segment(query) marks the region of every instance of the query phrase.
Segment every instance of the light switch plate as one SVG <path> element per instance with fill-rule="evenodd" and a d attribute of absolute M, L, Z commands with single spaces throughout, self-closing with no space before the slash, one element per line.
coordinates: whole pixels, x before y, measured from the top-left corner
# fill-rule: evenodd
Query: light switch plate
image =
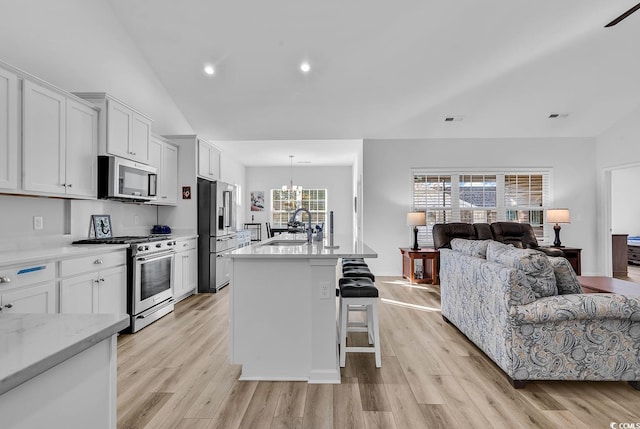
<path fill-rule="evenodd" d="M 33 226 L 34 230 L 42 230 L 43 228 L 43 217 L 41 216 L 34 216 L 33 221 Z"/>

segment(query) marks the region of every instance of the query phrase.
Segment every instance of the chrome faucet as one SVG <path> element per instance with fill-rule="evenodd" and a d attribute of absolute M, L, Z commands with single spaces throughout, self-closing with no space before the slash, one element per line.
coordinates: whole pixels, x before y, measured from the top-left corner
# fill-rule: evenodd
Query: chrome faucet
<path fill-rule="evenodd" d="M 312 242 L 312 234 L 311 215 L 308 209 L 303 208 L 299 208 L 297 209 L 296 209 L 290 220 L 290 223 L 294 223 L 295 219 L 299 212 L 306 212 L 308 216 L 307 240 L 309 244 L 310 243 Z"/>

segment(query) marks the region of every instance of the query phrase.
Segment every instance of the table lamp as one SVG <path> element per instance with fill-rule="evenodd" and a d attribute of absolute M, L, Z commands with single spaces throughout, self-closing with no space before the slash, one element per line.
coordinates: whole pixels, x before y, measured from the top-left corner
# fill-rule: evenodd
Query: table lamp
<path fill-rule="evenodd" d="M 554 247 L 562 247 L 559 234 L 561 228 L 559 224 L 562 223 L 570 223 L 570 213 L 568 208 L 557 208 L 553 209 L 548 209 L 546 213 L 547 215 L 547 223 L 555 223 L 554 229 L 555 233 Z"/>
<path fill-rule="evenodd" d="M 407 226 L 413 226 L 414 238 L 414 242 L 412 250 L 419 250 L 420 248 L 418 244 L 418 226 L 426 224 L 426 212 L 408 212 L 407 215 Z"/>

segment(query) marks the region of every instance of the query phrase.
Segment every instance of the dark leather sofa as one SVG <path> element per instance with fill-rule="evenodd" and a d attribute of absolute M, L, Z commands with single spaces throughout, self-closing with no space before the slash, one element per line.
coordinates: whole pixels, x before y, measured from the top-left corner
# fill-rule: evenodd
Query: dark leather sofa
<path fill-rule="evenodd" d="M 450 243 L 452 239 L 457 238 L 476 240 L 485 240 L 490 239 L 507 244 L 511 244 L 518 248 L 531 248 L 541 251 L 550 256 L 565 256 L 561 249 L 548 247 L 540 247 L 532 227 L 528 224 L 513 222 L 473 223 L 457 223 L 435 224 L 432 231 L 435 249 L 451 247 Z"/>

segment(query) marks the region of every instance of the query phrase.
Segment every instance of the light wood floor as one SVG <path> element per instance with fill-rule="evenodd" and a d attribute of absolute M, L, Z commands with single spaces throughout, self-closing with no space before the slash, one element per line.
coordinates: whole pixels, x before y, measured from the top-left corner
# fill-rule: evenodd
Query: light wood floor
<path fill-rule="evenodd" d="M 228 287 L 218 293 L 193 296 L 177 305 L 175 312 L 133 335 L 120 335 L 118 342 L 118 428 L 180 429 L 245 428 L 449 428 L 608 428 L 611 422 L 640 422 L 640 393 L 623 382 L 537 382 L 528 384 L 525 390 L 514 390 L 499 369 L 453 327 L 443 322 L 439 312 L 439 291 L 437 286 L 412 286 L 398 278 L 383 278 L 376 281 L 381 293 L 380 314 L 382 357 L 382 369 L 375 369 L 373 354 L 348 354 L 340 385 L 312 385 L 302 382 L 239 382 L 240 366 L 229 364 L 227 348 Z M 365 337 L 351 337 L 356 343 Z"/>
<path fill-rule="evenodd" d="M 619 278 L 625 280 L 631 281 L 636 283 L 640 283 L 640 265 L 635 265 L 629 264 L 628 267 L 627 271 L 627 276 L 616 276 L 616 278 Z"/>

